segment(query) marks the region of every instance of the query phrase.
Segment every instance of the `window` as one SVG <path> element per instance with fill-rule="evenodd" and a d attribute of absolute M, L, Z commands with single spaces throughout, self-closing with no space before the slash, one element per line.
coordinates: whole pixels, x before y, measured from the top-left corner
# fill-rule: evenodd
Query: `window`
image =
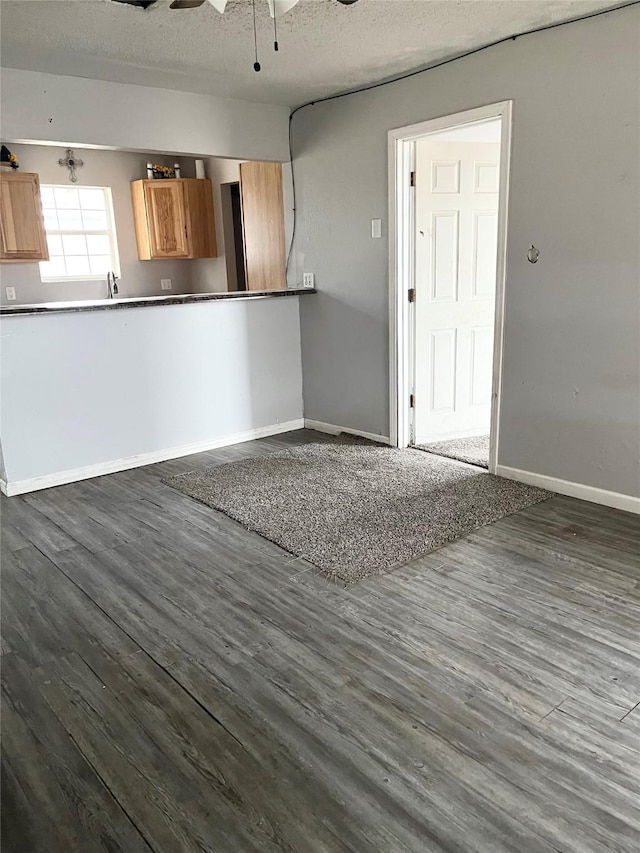
<path fill-rule="evenodd" d="M 49 260 L 40 262 L 40 274 L 42 282 L 103 279 L 111 269 L 119 276 L 119 265 L 110 188 L 102 187 L 78 187 L 41 185 L 41 194 L 49 254 Z"/>

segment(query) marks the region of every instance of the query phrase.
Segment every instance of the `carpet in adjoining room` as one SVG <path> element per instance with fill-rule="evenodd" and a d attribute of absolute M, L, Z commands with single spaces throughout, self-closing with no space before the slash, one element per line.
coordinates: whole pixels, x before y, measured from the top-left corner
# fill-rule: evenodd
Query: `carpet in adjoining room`
<path fill-rule="evenodd" d="M 489 435 L 452 439 L 424 444 L 416 445 L 416 449 L 488 469 L 489 465 Z"/>
<path fill-rule="evenodd" d="M 346 583 L 394 568 L 484 525 L 550 497 L 550 493 L 477 470 L 437 456 L 410 449 L 402 450 L 341 437 L 168 478 L 165 483 L 225 514 Z"/>

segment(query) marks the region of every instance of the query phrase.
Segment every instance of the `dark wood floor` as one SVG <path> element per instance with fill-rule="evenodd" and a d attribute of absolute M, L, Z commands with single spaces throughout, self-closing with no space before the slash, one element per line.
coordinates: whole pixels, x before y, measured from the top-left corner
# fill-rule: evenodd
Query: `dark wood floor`
<path fill-rule="evenodd" d="M 547 851 L 585 853 L 640 850 L 640 517 L 558 497 L 474 533 L 391 574 L 343 590 L 275 546 L 159 482 L 166 475 L 274 450 L 310 438 L 301 432 L 2 501 L 3 850 L 7 853 L 150 853 L 328 852 Z"/>

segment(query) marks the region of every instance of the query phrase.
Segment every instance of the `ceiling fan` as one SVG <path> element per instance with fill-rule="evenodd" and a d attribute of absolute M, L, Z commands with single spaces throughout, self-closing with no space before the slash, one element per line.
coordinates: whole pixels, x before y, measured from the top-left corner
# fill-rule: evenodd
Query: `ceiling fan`
<path fill-rule="evenodd" d="M 279 49 L 276 19 L 290 10 L 297 4 L 300 0 L 267 0 L 270 14 L 274 21 L 274 49 L 277 53 Z M 170 9 L 189 9 L 201 7 L 206 1 L 220 13 L 224 13 L 228 0 L 172 0 L 169 6 Z M 253 67 L 257 73 L 262 69 L 258 59 L 258 46 L 256 28 L 256 0 L 252 0 L 253 12 L 253 21 L 255 60 Z M 112 0 L 116 2 L 140 8 L 145 10 L 157 4 L 157 0 Z M 339 4 L 347 6 L 352 5 L 359 0 L 336 0 Z"/>
<path fill-rule="evenodd" d="M 224 13 L 228 0 L 172 0 L 168 8 L 182 10 L 186 9 L 197 8 L 208 2 L 220 13 Z M 299 0 L 267 0 L 269 7 L 271 17 L 275 18 L 285 13 L 295 6 Z M 112 1 L 146 9 L 156 4 L 158 0 L 114 0 Z M 358 0 L 336 0 L 342 5 L 348 6 L 358 2 Z"/>

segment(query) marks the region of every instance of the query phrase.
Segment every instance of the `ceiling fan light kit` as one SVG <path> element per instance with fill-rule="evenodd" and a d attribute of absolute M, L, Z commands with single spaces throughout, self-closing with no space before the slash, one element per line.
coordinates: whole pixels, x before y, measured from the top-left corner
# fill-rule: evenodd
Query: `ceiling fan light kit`
<path fill-rule="evenodd" d="M 300 0 L 266 0 L 271 18 L 274 20 L 274 51 L 278 53 L 279 47 L 277 33 L 277 18 L 289 11 L 297 4 Z M 223 14 L 227 6 L 228 0 L 172 0 L 169 6 L 170 9 L 179 10 L 198 8 L 202 6 L 207 2 L 216 9 L 219 13 Z M 261 65 L 258 59 L 257 46 L 256 7 L 256 0 L 252 0 L 255 59 L 253 66 L 255 72 L 261 71 Z M 140 8 L 146 10 L 155 5 L 158 0 L 113 0 L 116 2 Z M 351 6 L 359 0 L 336 0 L 340 5 Z"/>
<path fill-rule="evenodd" d="M 267 0 L 271 17 L 273 18 L 278 17 L 284 14 L 296 5 L 299 0 Z M 224 13 L 228 0 L 207 0 L 219 13 Z M 203 5 L 198 0 L 199 5 Z"/>
<path fill-rule="evenodd" d="M 173 0 L 169 7 L 173 9 L 183 9 L 196 8 L 202 6 L 206 1 L 220 13 L 224 13 L 227 6 L 228 0 Z M 272 18 L 278 17 L 284 14 L 295 6 L 300 0 L 266 0 Z M 137 5 L 147 7 L 153 4 L 157 0 L 123 0 L 115 0 L 118 2 L 129 2 L 130 5 Z M 336 0 L 342 5 L 352 5 L 359 0 Z"/>

